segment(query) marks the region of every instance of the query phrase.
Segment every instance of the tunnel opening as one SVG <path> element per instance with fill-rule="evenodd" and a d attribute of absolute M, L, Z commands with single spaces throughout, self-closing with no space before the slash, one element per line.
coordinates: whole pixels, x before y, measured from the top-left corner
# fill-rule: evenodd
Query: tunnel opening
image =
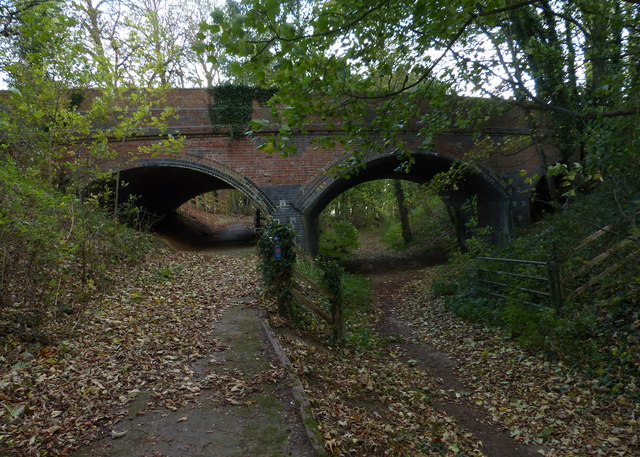
<path fill-rule="evenodd" d="M 255 241 L 257 216 L 264 211 L 264 207 L 236 187 L 248 187 L 246 180 L 238 183 L 235 177 L 222 175 L 218 170 L 216 174 L 183 166 L 152 165 L 127 168 L 112 173 L 106 178 L 89 186 L 92 192 L 99 191 L 101 203 L 115 213 L 119 220 L 137 229 L 155 234 L 177 249 L 194 250 L 203 250 L 227 247 L 252 246 Z M 214 199 L 219 203 L 216 207 L 210 204 Z"/>
<path fill-rule="evenodd" d="M 309 189 L 298 203 L 302 209 L 304 217 L 307 249 L 314 254 L 320 251 L 321 213 L 340 195 L 361 184 L 378 180 L 399 180 L 421 186 L 428 185 L 435 178 L 450 170 L 456 160 L 433 153 L 416 153 L 414 163 L 408 171 L 397 169 L 398 162 L 394 156 L 385 155 L 372 158 L 367 162 L 366 167 L 354 176 L 346 177 L 327 176 L 324 182 L 316 183 L 316 189 Z M 469 231 L 469 222 L 480 228 L 488 227 L 491 242 L 496 242 L 509 236 L 511 225 L 508 194 L 506 184 L 480 169 L 470 166 L 463 166 L 459 180 L 444 191 L 440 188 L 438 197 L 445 203 L 458 244 L 462 244 L 468 238 L 474 234 Z"/>
<path fill-rule="evenodd" d="M 404 269 L 442 263 L 446 261 L 455 244 L 455 232 L 453 222 L 450 218 L 446 202 L 431 187 L 411 181 L 396 179 L 380 179 L 361 183 L 340 194 L 325 207 L 318 216 L 318 253 L 322 256 L 337 258 L 351 272 L 365 273 Z"/>

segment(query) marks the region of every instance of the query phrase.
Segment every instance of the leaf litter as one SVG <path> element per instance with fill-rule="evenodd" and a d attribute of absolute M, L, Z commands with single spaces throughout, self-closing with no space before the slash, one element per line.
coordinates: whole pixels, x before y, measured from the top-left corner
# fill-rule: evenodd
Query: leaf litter
<path fill-rule="evenodd" d="M 541 446 L 540 454 L 551 457 L 587 456 L 640 456 L 640 439 L 638 435 L 640 415 L 640 405 L 635 400 L 637 389 L 632 381 L 623 394 L 613 396 L 599 390 L 597 380 L 592 379 L 561 362 L 547 359 L 524 350 L 500 330 L 466 322 L 447 310 L 442 301 L 430 295 L 432 270 L 427 269 L 423 280 L 410 282 L 400 291 L 397 309 L 398 317 L 414 328 L 414 341 L 423 341 L 457 360 L 456 369 L 466 384 L 468 399 L 485 410 L 495 424 L 506 427 L 516 442 Z"/>
<path fill-rule="evenodd" d="M 328 452 L 331 456 L 484 456 L 482 443 L 434 405 L 453 397 L 470 402 L 483 409 L 496 430 L 507 430 L 516 443 L 535 446 L 540 454 L 550 457 L 640 456 L 639 426 L 640 406 L 632 399 L 637 392 L 612 397 L 599 392 L 594 382 L 565 364 L 528 353 L 499 331 L 466 322 L 446 309 L 441 301 L 430 293 L 432 270 L 427 268 L 422 279 L 408 283 L 395 293 L 396 317 L 414 328 L 413 342 L 425 342 L 457 361 L 456 369 L 465 386 L 464 390 L 455 391 L 418 366 L 417 361 L 395 351 L 393 341 L 383 341 L 369 348 L 350 345 L 343 349 L 310 344 L 308 338 L 281 336 L 285 348 L 307 391 Z M 282 324 L 277 318 L 274 325 Z"/>
<path fill-rule="evenodd" d="M 75 318 L 72 335 L 51 346 L 30 346 L 9 340 L 0 350 L 0 454 L 20 456 L 68 455 L 93 437 L 106 433 L 124 436 L 113 428 L 128 413 L 129 406 L 143 391 L 150 392 L 145 407 L 175 409 L 197 400 L 201 390 L 212 389 L 214 401 L 235 405 L 250 404 L 246 397 L 267 382 L 276 382 L 284 378 L 284 370 L 276 365 L 248 380 L 236 370 L 222 370 L 199 377 L 191 367 L 192 362 L 227 348 L 212 335 L 212 326 L 237 297 L 255 295 L 258 285 L 254 258 L 215 257 L 191 253 L 165 253 L 151 258 L 135 275 L 122 270 L 116 291 L 88 307 L 91 311 Z M 408 284 L 398 293 L 398 316 L 415 329 L 414 340 L 426 342 L 458 361 L 456 367 L 467 388 L 457 394 L 485 409 L 495 427 L 506 427 L 517 442 L 540 445 L 545 456 L 640 456 L 640 440 L 637 435 L 639 408 L 630 395 L 608 396 L 593 386 L 597 384 L 563 364 L 527 353 L 498 331 L 462 321 L 430 295 L 430 270 L 426 270 L 425 279 Z M 336 456 L 483 456 L 482 443 L 458 425 L 454 419 L 433 407 L 433 400 L 450 396 L 447 386 L 383 342 L 368 348 L 329 349 L 304 343 L 296 338 L 282 337 L 286 349 L 307 391 L 329 454 Z"/>
<path fill-rule="evenodd" d="M 0 349 L 0 456 L 32 456 L 69 455 L 79 446 L 98 436 L 110 433 L 116 438 L 124 433 L 113 428 L 129 411 L 130 404 L 144 391 L 149 393 L 143 409 L 162 408 L 173 410 L 196 400 L 203 389 L 215 389 L 214 400 L 232 404 L 242 404 L 246 395 L 261 389 L 263 382 L 276 382 L 284 376 L 283 368 L 276 366 L 247 380 L 239 371 L 221 370 L 201 376 L 192 369 L 192 363 L 215 352 L 224 351 L 227 347 L 213 336 L 213 325 L 237 298 L 257 295 L 258 282 L 254 257 L 216 257 L 202 253 L 164 252 L 149 257 L 135 272 L 119 271 L 113 292 L 88 306 L 88 312 L 75 316 L 71 331 L 65 339 L 49 346 L 28 345 L 10 340 Z"/>

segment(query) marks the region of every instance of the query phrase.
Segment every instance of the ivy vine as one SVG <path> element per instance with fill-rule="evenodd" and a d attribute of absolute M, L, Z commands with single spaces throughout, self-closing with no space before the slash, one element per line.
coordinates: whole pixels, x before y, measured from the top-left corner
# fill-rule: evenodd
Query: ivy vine
<path fill-rule="evenodd" d="M 280 224 L 274 221 L 270 221 L 265 226 L 257 243 L 258 253 L 260 258 L 259 269 L 262 274 L 263 289 L 266 295 L 276 299 L 280 314 L 290 318 L 292 297 L 291 292 L 293 281 L 293 271 L 296 259 L 294 248 L 295 233 L 289 225 Z"/>
<path fill-rule="evenodd" d="M 71 92 L 69 100 L 69 109 L 74 111 L 78 109 L 84 100 L 85 99 L 84 94 L 80 91 L 75 90 Z"/>
<path fill-rule="evenodd" d="M 342 279 L 344 274 L 344 270 L 335 260 L 325 259 L 319 257 L 314 260 L 318 266 L 322 271 L 322 276 L 321 280 L 324 287 L 331 295 L 330 303 L 331 309 L 331 315 L 333 322 L 333 339 L 335 343 L 340 345 L 344 343 L 345 339 L 345 334 L 343 308 L 343 284 Z"/>
<path fill-rule="evenodd" d="M 209 116 L 214 129 L 224 126 L 228 127 L 232 138 L 236 139 L 241 137 L 247 129 L 252 117 L 253 107 L 253 101 L 256 100 L 261 104 L 265 104 L 274 94 L 276 90 L 243 85 L 233 85 L 232 84 L 213 87 L 209 91 L 212 101 L 208 106 Z"/>

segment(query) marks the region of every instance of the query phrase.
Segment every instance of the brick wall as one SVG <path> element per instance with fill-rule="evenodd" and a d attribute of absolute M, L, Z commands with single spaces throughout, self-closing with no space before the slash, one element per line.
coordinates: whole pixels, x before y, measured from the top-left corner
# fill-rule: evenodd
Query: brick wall
<path fill-rule="evenodd" d="M 287 157 L 266 154 L 256 148 L 261 136 L 268 137 L 272 132 L 262 132 L 252 140 L 245 138 L 231 140 L 227 130 L 224 126 L 212 127 L 207 110 L 210 97 L 206 91 L 199 89 L 181 89 L 170 92 L 169 103 L 178 107 L 178 118 L 170 120 L 168 132 L 175 135 L 181 134 L 186 137 L 184 149 L 181 154 L 184 158 L 212 166 L 221 165 L 232 169 L 246 176 L 260 186 L 289 185 L 303 185 L 341 158 L 344 153 L 341 149 L 325 150 L 313 146 L 314 139 L 337 132 L 320 123 L 312 125 L 309 133 L 296 135 L 293 139 L 298 153 Z M 516 153 L 507 149 L 499 151 L 486 160 L 482 160 L 481 164 L 498 175 L 507 175 L 524 170 L 539 170 L 542 164 L 535 148 L 532 146 Z M 466 153 L 474 150 L 473 132 L 451 131 L 440 135 L 434 139 L 436 153 L 456 159 L 463 159 Z M 502 137 L 525 136 L 529 133 L 516 113 L 504 115 L 482 128 L 495 141 L 499 143 Z M 137 148 L 157 141 L 157 132 L 147 131 L 124 143 L 113 143 L 113 148 L 130 156 L 135 156 Z M 420 140 L 416 135 L 417 131 L 408 131 L 400 137 L 414 150 L 420 150 Z M 255 107 L 254 117 L 266 116 L 265 108 Z"/>

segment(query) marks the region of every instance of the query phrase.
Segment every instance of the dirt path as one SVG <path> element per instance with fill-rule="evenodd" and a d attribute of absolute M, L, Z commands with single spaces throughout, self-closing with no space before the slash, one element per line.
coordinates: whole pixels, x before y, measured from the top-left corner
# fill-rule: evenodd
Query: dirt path
<path fill-rule="evenodd" d="M 401 342 L 397 343 L 398 350 L 402 351 L 416 366 L 431 373 L 441 380 L 449 395 L 443 398 L 434 399 L 434 407 L 452 417 L 463 427 L 477 437 L 482 443 L 484 453 L 489 457 L 530 457 L 539 456 L 537 447 L 517 445 L 508 433 L 490 422 L 484 411 L 465 399 L 468 388 L 455 370 L 457 362 L 446 354 L 437 350 L 425 342 L 414 342 L 412 328 L 395 316 L 394 309 L 398 299 L 397 294 L 404 284 L 421 276 L 418 270 L 408 270 L 382 273 L 374 273 L 369 275 L 377 304 L 383 311 L 382 317 L 377 326 L 378 333 L 385 337 L 401 337 Z"/>
<path fill-rule="evenodd" d="M 198 457 L 295 456 L 306 457 L 315 455 L 307 436 L 284 373 L 256 314 L 256 310 L 237 303 L 226 311 L 223 317 L 214 327 L 219 340 L 229 346 L 227 350 L 210 354 L 191 367 L 206 386 L 208 375 L 213 373 L 236 377 L 237 381 L 229 391 L 221 391 L 214 385 L 204 389 L 196 403 L 172 410 L 164 408 L 150 410 L 147 401 L 150 393 L 143 391 L 129 406 L 129 415 L 115 426 L 110 436 L 105 437 L 77 453 L 74 457 Z"/>
<path fill-rule="evenodd" d="M 219 216 L 220 220 L 216 221 L 216 215 L 199 212 L 194 212 L 195 216 L 190 214 L 171 213 L 153 227 L 154 232 L 161 238 L 167 241 L 175 250 L 200 251 L 214 250 L 218 253 L 228 251 L 232 253 L 237 249 L 252 249 L 255 242 L 256 232 L 252 225 L 252 217 L 236 216 L 234 220 L 227 216 Z"/>

